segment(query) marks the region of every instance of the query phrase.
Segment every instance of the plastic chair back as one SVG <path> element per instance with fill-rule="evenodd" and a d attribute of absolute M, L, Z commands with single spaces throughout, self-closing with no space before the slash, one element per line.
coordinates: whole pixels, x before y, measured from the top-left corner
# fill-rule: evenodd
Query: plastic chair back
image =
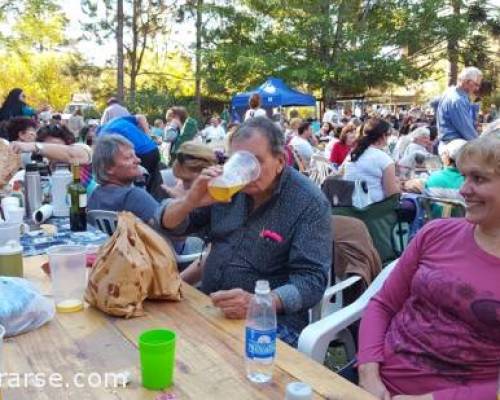
<path fill-rule="evenodd" d="M 87 213 L 89 223 L 110 236 L 113 234 L 116 229 L 118 220 L 118 215 L 115 211 L 101 210 L 92 210 Z"/>

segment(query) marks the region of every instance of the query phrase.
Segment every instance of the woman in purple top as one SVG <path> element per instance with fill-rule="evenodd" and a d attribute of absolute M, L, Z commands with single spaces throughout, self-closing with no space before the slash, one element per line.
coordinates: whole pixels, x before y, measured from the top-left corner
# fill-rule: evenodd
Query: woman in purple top
<path fill-rule="evenodd" d="M 456 163 L 465 179 L 461 191 L 467 206 L 465 219 L 438 220 L 426 225 L 412 241 L 381 290 L 369 304 L 361 323 L 358 361 L 359 365 L 360 385 L 381 400 L 495 400 L 500 362 L 500 128 L 464 145 Z"/>

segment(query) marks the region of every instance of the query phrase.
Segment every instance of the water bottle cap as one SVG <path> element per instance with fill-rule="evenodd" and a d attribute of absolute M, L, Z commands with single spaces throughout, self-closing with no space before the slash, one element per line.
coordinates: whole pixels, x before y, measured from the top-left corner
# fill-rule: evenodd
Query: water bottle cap
<path fill-rule="evenodd" d="M 286 395 L 285 400 L 308 400 L 312 399 L 312 394 L 313 394 L 311 386 L 306 383 L 302 382 L 292 382 L 287 385 L 286 390 Z"/>
<path fill-rule="evenodd" d="M 38 172 L 39 168 L 37 163 L 28 163 L 25 168 L 26 172 Z"/>
<path fill-rule="evenodd" d="M 255 293 L 258 294 L 266 294 L 270 292 L 270 286 L 268 281 L 266 280 L 258 280 L 256 283 L 255 289 Z"/>

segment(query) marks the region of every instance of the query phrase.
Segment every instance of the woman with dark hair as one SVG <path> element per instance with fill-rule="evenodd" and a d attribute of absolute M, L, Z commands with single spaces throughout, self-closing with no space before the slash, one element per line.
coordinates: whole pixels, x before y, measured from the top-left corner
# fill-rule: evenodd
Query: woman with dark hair
<path fill-rule="evenodd" d="M 12 142 L 15 141 L 30 142 L 34 142 L 36 138 L 36 133 L 37 125 L 36 121 L 28 118 L 22 117 L 15 117 L 7 121 L 5 125 L 5 129 L 7 133 L 8 140 Z"/>
<path fill-rule="evenodd" d="M 66 126 L 62 125 L 59 126 L 55 125 L 51 125 L 40 128 L 37 134 L 37 141 L 44 143 L 53 143 L 58 144 L 71 145 L 75 143 L 75 138 L 72 132 Z"/>
<path fill-rule="evenodd" d="M 340 137 L 338 142 L 333 145 L 331 153 L 329 157 L 330 161 L 338 166 L 342 164 L 349 153 L 352 149 L 355 143 L 356 137 L 356 127 L 352 124 L 347 124 L 342 130 Z"/>
<path fill-rule="evenodd" d="M 15 141 L 11 143 L 12 149 L 18 153 L 31 153 L 32 156 L 45 157 L 51 162 L 62 162 L 71 164 L 76 162 L 80 164 L 81 181 L 89 193 L 95 188 L 95 183 L 92 178 L 91 170 L 92 152 L 89 146 L 82 143 L 75 143 L 75 138 L 71 132 L 67 127 L 59 125 L 49 125 L 39 129 L 36 143 L 34 140 L 30 142 Z"/>
<path fill-rule="evenodd" d="M 261 108 L 260 109 L 261 103 L 261 98 L 259 94 L 257 93 L 253 93 L 249 100 L 249 108 L 246 112 L 244 117 L 244 121 L 246 121 L 251 118 L 258 117 L 266 117 L 267 115 L 265 110 Z"/>
<path fill-rule="evenodd" d="M 387 138 L 390 134 L 390 124 L 382 119 L 376 118 L 369 118 L 360 128 L 360 133 L 358 141 L 355 148 L 351 152 L 350 157 L 345 165 L 344 179 L 352 181 L 366 181 L 369 195 L 372 202 L 377 202 L 396 193 L 400 193 L 400 186 L 395 173 L 395 164 L 392 158 L 383 150 L 387 144 Z"/>
<path fill-rule="evenodd" d="M 333 125 L 329 122 L 324 122 L 321 126 L 319 133 L 319 139 L 322 140 L 329 140 L 330 136 L 334 133 L 332 132 L 334 129 Z"/>
<path fill-rule="evenodd" d="M 18 88 L 15 88 L 10 91 L 0 109 L 0 121 L 4 121 L 14 117 L 22 116 L 27 117 L 31 117 L 37 114 L 36 113 L 35 110 L 28 106 L 25 101 L 25 96 L 23 90 Z"/>

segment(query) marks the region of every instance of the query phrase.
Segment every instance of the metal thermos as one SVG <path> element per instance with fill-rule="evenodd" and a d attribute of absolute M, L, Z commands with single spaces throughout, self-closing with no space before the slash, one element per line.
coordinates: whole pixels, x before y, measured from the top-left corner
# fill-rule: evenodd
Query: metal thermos
<path fill-rule="evenodd" d="M 24 187 L 26 215 L 30 220 L 34 211 L 38 210 L 42 205 L 42 200 L 43 194 L 41 184 L 41 178 L 38 167 L 37 163 L 31 163 L 26 166 L 25 174 Z"/>

